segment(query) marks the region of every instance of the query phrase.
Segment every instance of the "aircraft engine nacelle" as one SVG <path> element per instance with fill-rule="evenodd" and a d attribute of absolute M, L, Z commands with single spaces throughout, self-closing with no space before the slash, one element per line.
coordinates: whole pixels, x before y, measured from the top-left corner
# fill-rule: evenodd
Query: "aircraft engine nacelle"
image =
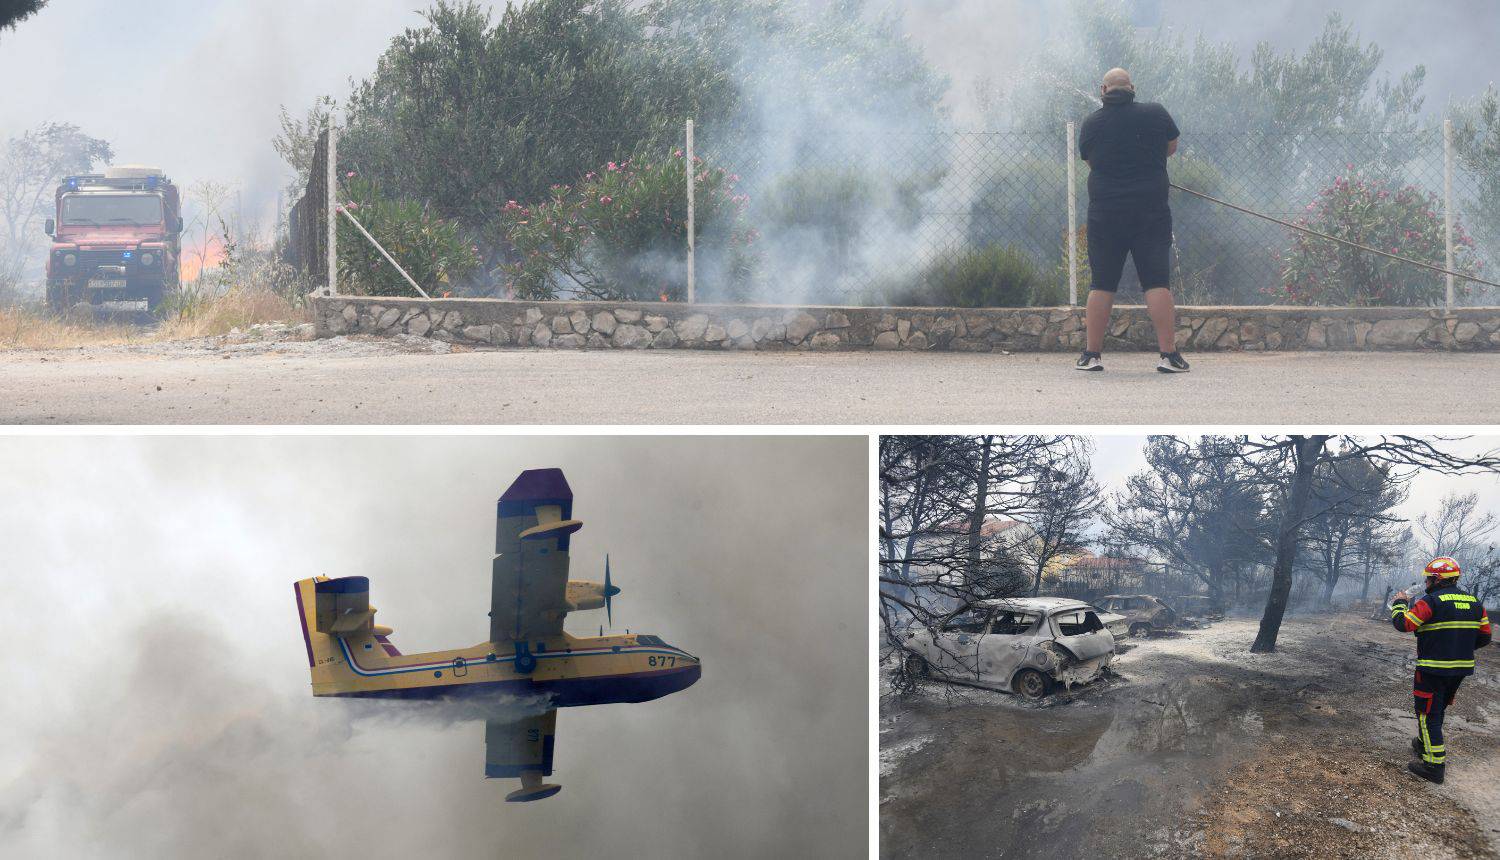
<path fill-rule="evenodd" d="M 583 581 L 569 581 L 566 587 L 565 598 L 570 612 L 575 611 L 601 608 L 605 606 L 606 587 L 603 583 Z"/>

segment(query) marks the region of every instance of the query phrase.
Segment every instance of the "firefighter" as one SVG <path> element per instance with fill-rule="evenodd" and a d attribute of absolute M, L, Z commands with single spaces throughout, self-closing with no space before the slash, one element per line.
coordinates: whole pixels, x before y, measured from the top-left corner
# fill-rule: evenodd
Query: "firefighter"
<path fill-rule="evenodd" d="M 1398 631 L 1416 633 L 1418 654 L 1414 679 L 1414 701 L 1420 735 L 1412 740 L 1412 749 L 1422 760 L 1408 764 L 1410 772 L 1434 783 L 1443 783 L 1446 756 L 1442 728 L 1446 708 L 1451 705 L 1462 679 L 1474 672 L 1476 649 L 1489 645 L 1492 639 L 1490 623 L 1483 605 L 1478 599 L 1458 588 L 1459 564 L 1451 558 L 1439 556 L 1426 566 L 1425 593 L 1408 607 L 1408 595 L 1403 591 L 1396 593 L 1392 606 L 1392 623 Z"/>

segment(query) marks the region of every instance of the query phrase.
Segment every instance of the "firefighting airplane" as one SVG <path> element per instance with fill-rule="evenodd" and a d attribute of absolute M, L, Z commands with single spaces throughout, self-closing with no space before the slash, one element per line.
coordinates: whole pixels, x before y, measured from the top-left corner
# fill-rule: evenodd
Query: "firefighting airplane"
<path fill-rule="evenodd" d="M 575 637 L 562 630 L 566 612 L 602 608 L 612 616 L 611 598 L 621 590 L 611 583 L 607 559 L 604 583 L 568 581 L 570 538 L 583 524 L 571 518 L 573 494 L 559 468 L 523 471 L 498 501 L 489 641 L 465 649 L 404 655 L 390 642 L 391 628 L 374 623 L 367 576 L 309 578 L 294 583 L 315 696 L 434 698 L 494 692 L 550 695 L 549 707 L 542 715 L 513 720 L 489 719 L 486 725 L 485 777 L 519 777 L 522 787 L 507 794 L 507 801 L 532 801 L 552 796 L 562 789 L 541 779 L 552 774 L 556 708 L 652 700 L 685 689 L 700 679 L 700 660 L 652 635 Z"/>

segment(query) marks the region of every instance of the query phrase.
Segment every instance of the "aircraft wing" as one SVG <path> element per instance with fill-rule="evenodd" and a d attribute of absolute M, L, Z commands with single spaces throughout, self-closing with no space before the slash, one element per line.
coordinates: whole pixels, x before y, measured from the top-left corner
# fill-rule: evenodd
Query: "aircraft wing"
<path fill-rule="evenodd" d="M 553 757 L 556 720 L 556 709 L 551 709 L 540 715 L 527 717 L 516 720 L 490 719 L 486 721 L 486 747 L 485 778 L 522 778 L 527 771 L 542 776 L 552 775 Z"/>
<path fill-rule="evenodd" d="M 490 640 L 497 643 L 560 635 L 567 610 L 566 595 L 569 568 L 568 553 L 570 535 L 583 525 L 572 518 L 572 493 L 560 469 L 544 469 L 524 471 L 503 494 L 497 505 L 496 554 L 492 566 L 492 596 Z"/>

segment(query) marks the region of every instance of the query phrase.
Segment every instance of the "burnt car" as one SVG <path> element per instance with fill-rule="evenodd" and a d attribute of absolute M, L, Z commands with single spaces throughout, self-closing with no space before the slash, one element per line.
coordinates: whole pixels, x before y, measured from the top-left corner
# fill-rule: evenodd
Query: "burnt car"
<path fill-rule="evenodd" d="M 1129 635 L 1139 637 L 1149 636 L 1156 631 L 1173 627 L 1177 624 L 1177 613 L 1163 601 L 1151 595 L 1138 594 L 1134 595 L 1112 595 L 1106 596 L 1097 601 L 1097 606 L 1104 611 L 1120 615 L 1126 619 L 1126 625 Z"/>
<path fill-rule="evenodd" d="M 1016 598 L 978 601 L 949 617 L 935 629 L 919 626 L 907 631 L 907 665 L 915 674 L 939 676 L 947 680 L 1017 694 L 1031 700 L 1040 699 L 1059 686 L 1067 688 L 1094 680 L 1109 664 L 1115 652 L 1115 638 L 1105 625 L 1116 618 L 1100 613 L 1087 603 L 1065 598 Z"/>
<path fill-rule="evenodd" d="M 1201 623 L 1222 620 L 1225 616 L 1226 610 L 1223 604 L 1209 595 L 1188 595 L 1179 598 L 1175 601 L 1177 613 L 1180 620 L 1187 620 Z"/>

